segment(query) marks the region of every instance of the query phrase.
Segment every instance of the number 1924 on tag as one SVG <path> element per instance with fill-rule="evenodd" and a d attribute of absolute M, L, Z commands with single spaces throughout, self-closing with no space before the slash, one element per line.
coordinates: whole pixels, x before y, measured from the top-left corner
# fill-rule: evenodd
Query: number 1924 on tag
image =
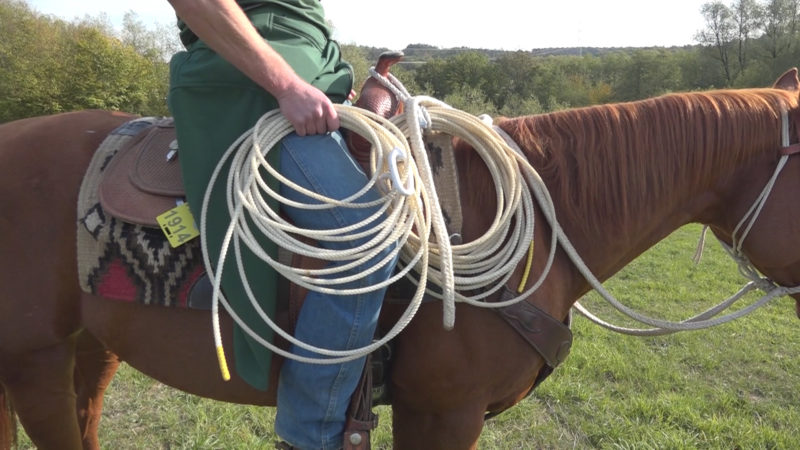
<path fill-rule="evenodd" d="M 188 242 L 196 237 L 200 234 L 190 210 L 188 204 L 184 203 L 156 217 L 157 221 L 172 247 L 175 248 Z"/>

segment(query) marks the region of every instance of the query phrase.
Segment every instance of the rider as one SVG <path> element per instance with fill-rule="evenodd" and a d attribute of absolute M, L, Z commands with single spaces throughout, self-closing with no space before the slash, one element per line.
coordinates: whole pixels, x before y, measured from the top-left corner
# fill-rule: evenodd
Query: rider
<path fill-rule="evenodd" d="M 169 107 L 174 116 L 180 149 L 180 158 L 188 202 L 197 217 L 214 168 L 231 143 L 252 126 L 266 112 L 278 108 L 297 131 L 283 139 L 271 163 L 289 180 L 326 196 L 342 199 L 360 190 L 368 179 L 349 154 L 338 131 L 339 119 L 332 102 L 345 102 L 352 89 L 352 68 L 341 60 L 338 46 L 332 39 L 319 0 L 169 0 L 179 17 L 180 36 L 186 50 L 173 55 L 170 65 Z M 275 431 L 283 439 L 297 448 L 341 448 L 347 408 L 364 366 L 364 357 L 351 362 L 334 365 L 315 365 L 286 360 L 280 375 Z M 312 291 L 307 297 L 296 324 L 295 337 L 312 345 L 337 350 L 353 349 L 371 343 L 384 292 L 380 290 L 353 296 L 324 295 Z M 247 383 L 266 390 L 270 354 L 237 327 L 234 332 L 236 371 Z M 374 213 L 375 209 L 301 209 L 283 206 L 283 212 L 299 227 L 319 229 L 339 228 L 358 223 Z M 224 175 L 212 191 L 206 236 L 211 262 L 216 263 L 230 218 L 224 205 Z M 245 294 L 233 256 L 225 261 L 222 284 L 225 297 L 246 320 L 257 318 Z M 249 251 L 245 251 L 245 274 L 258 299 L 273 297 L 276 273 Z M 345 287 L 367 286 L 388 279 L 393 269 L 393 262 Z M 280 195 L 309 203 L 307 197 L 281 185 Z M 320 242 L 326 248 L 351 248 L 365 241 L 343 243 Z M 257 319 L 247 323 L 265 337 L 270 331 Z M 358 201 L 374 200 L 379 195 L 374 189 Z M 375 256 L 369 263 L 383 259 L 391 249 Z M 306 351 L 293 347 L 294 354 L 309 355 Z M 274 244 L 264 242 L 265 247 L 274 251 Z M 359 272 L 370 263 L 350 270 Z"/>

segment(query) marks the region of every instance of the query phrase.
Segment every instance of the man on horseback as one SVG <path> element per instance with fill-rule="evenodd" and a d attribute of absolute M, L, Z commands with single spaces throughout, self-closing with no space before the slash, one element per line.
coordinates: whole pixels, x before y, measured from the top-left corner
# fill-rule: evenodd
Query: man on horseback
<path fill-rule="evenodd" d="M 180 37 L 187 49 L 172 57 L 168 103 L 176 123 L 183 176 L 189 205 L 197 218 L 212 174 L 226 149 L 265 113 L 278 108 L 297 131 L 282 140 L 279 151 L 269 153 L 270 162 L 286 178 L 304 188 L 332 198 L 342 199 L 360 190 L 368 179 L 351 157 L 338 130 L 339 120 L 332 102 L 346 102 L 352 88 L 352 68 L 341 60 L 338 45 L 333 41 L 318 0 L 169 0 L 179 17 Z M 286 360 L 279 379 L 276 434 L 297 448 L 339 448 L 342 444 L 346 410 L 364 366 L 364 357 L 343 364 L 315 365 Z M 342 350 L 363 347 L 372 341 L 385 289 L 358 295 L 328 295 L 310 291 L 298 318 L 294 335 L 300 340 L 325 349 Z M 362 209 L 304 209 L 284 206 L 281 211 L 300 227 L 319 229 L 335 229 L 359 223 L 374 214 L 378 207 Z M 266 390 L 270 354 L 237 327 L 235 337 L 237 374 L 254 386 Z M 221 243 L 231 218 L 225 204 L 224 181 L 214 185 L 209 202 L 206 240 L 212 265 L 218 262 Z M 277 274 L 253 253 L 243 248 L 246 278 L 257 299 L 273 297 Z M 233 260 L 230 256 L 224 263 L 222 287 L 226 298 L 246 321 L 255 317 Z M 350 289 L 371 285 L 388 279 L 394 268 L 396 258 L 370 274 L 343 286 Z M 322 247 L 336 249 L 355 248 L 370 237 L 350 242 L 319 242 Z M 366 263 L 348 270 L 354 274 L 375 265 L 392 252 L 390 247 Z M 280 195 L 306 204 L 309 198 L 280 184 Z M 254 321 L 247 324 L 267 338 L 270 331 Z M 358 200 L 364 202 L 376 199 L 380 195 L 374 188 Z M 292 353 L 312 357 L 311 352 L 294 347 Z M 275 244 L 263 241 L 263 246 L 274 253 Z"/>

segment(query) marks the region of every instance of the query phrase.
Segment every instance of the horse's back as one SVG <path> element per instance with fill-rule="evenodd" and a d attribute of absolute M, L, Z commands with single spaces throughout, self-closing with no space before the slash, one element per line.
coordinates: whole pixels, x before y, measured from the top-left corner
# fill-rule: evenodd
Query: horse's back
<path fill-rule="evenodd" d="M 0 125 L 0 356 L 5 352 L 46 345 L 76 331 L 78 325 L 77 302 L 80 294 L 76 273 L 76 205 L 81 180 L 93 153 L 108 133 L 132 117 L 128 115 L 103 111 L 82 111 L 20 120 Z"/>
<path fill-rule="evenodd" d="M 27 118 L 0 124 L 0 154 L 4 158 L 8 157 L 17 150 L 34 150 L 38 147 L 54 146 L 62 148 L 96 149 L 107 134 L 122 123 L 135 117 L 125 113 L 97 110 L 86 110 L 81 111 Z"/>
<path fill-rule="evenodd" d="M 6 123 L 0 124 L 0 179 L 9 181 L 0 185 L 4 197 L 13 197 L 25 194 L 24 185 L 17 184 L 22 180 L 48 175 L 48 170 L 53 168 L 49 176 L 72 175 L 75 171 L 81 177 L 93 153 L 102 141 L 112 130 L 133 117 L 124 113 L 96 110 L 82 111 L 22 119 Z"/>

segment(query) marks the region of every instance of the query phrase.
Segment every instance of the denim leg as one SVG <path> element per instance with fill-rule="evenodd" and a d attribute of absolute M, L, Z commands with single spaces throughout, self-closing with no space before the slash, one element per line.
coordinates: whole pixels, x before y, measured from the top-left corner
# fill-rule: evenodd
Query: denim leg
<path fill-rule="evenodd" d="M 365 359 L 361 358 L 347 363 L 332 365 L 315 365 L 286 360 L 281 371 L 278 392 L 278 404 L 275 431 L 283 439 L 300 449 L 318 449 L 339 448 L 342 443 L 345 416 L 351 394 L 354 390 L 362 371 Z M 324 348 L 342 350 L 365 346 L 372 341 L 385 289 L 365 294 L 344 296 L 322 294 L 310 291 L 299 316 L 295 334 L 299 340 Z M 365 185 L 367 178 L 350 156 L 339 132 L 327 135 L 299 137 L 293 134 L 282 141 L 280 171 L 286 177 L 301 186 L 332 198 L 341 199 L 353 194 Z M 305 210 L 284 206 L 284 211 L 296 225 L 306 228 L 335 228 L 357 223 L 375 212 L 375 208 L 359 209 L 340 208 L 321 210 Z M 366 286 L 388 279 L 394 268 L 394 264 L 390 264 L 361 280 L 349 283 L 346 287 Z M 353 242 L 319 242 L 324 248 L 339 249 L 355 247 L 369 238 Z M 312 202 L 305 196 L 281 185 L 281 194 L 289 199 Z M 358 272 L 375 264 L 391 252 L 389 248 L 352 272 Z M 374 190 L 365 194 L 364 202 L 378 198 L 379 194 Z M 306 356 L 318 356 L 294 346 L 293 353 Z"/>

